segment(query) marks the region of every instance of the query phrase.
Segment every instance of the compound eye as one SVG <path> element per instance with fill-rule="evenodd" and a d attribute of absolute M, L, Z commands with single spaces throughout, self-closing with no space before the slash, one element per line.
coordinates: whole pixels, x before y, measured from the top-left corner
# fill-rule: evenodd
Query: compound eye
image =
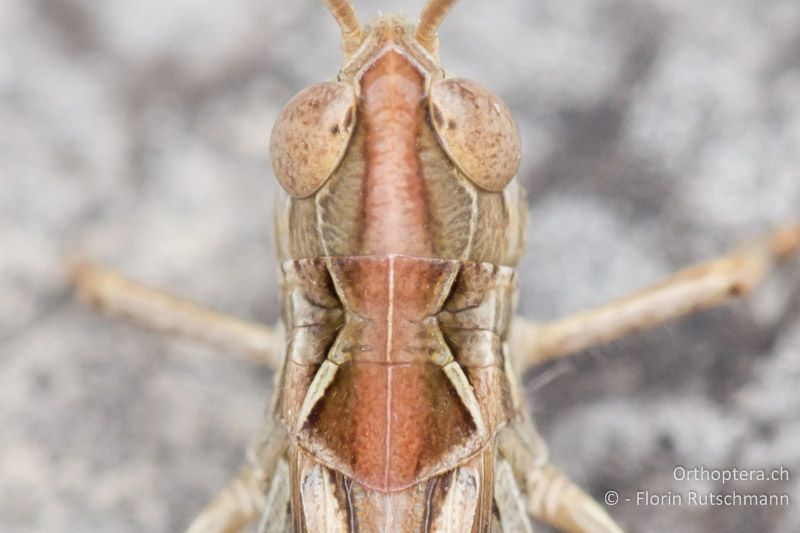
<path fill-rule="evenodd" d="M 521 146 L 518 127 L 508 108 L 497 95 L 475 83 L 466 79 L 450 78 L 433 83 L 430 92 L 430 117 L 441 144 L 447 154 L 469 180 L 482 189 L 493 192 L 500 192 L 516 174 L 519 167 Z"/>
<path fill-rule="evenodd" d="M 288 103 L 279 116 L 273 128 L 270 146 L 270 154 L 273 171 L 280 184 L 291 196 L 299 198 L 306 197 L 314 193 L 323 185 L 338 166 L 346 152 L 355 123 L 355 99 L 352 88 L 347 83 L 327 82 L 304 89 Z"/>

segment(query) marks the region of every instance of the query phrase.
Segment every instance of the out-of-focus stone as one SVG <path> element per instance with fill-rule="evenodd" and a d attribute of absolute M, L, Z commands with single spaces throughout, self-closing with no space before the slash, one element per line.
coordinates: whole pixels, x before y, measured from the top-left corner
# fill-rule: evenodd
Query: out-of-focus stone
<path fill-rule="evenodd" d="M 0 528 L 3 532 L 98 531 L 177 531 L 234 474 L 273 387 L 270 372 L 94 315 L 72 301 L 60 258 L 77 247 L 139 278 L 237 315 L 273 322 L 278 316 L 269 209 L 277 188 L 267 162 L 268 133 L 278 111 L 300 88 L 333 77 L 340 62 L 336 27 L 320 3 L 268 0 L 124 2 L 0 0 L 0 295 Z M 663 0 L 459 2 L 441 29 L 442 57 L 449 73 L 474 79 L 498 93 L 515 113 L 523 135 L 522 182 L 531 197 L 530 252 L 521 267 L 522 311 L 539 319 L 593 305 L 800 215 L 800 54 L 800 5 L 795 0 L 704 2 Z M 593 350 L 528 378 L 532 410 L 552 448 L 553 461 L 601 499 L 605 490 L 686 491 L 688 486 L 672 479 L 674 466 L 800 468 L 795 365 L 800 348 L 797 267 L 770 289 L 788 296 L 751 319 L 746 305 L 736 305 Z M 610 511 L 632 532 L 788 532 L 799 528 L 797 508 L 639 507 L 624 502 Z M 406 2 L 357 1 L 362 18 L 399 8 L 416 16 Z M 725 486 L 739 491 L 799 493 L 797 478 L 781 484 Z"/>

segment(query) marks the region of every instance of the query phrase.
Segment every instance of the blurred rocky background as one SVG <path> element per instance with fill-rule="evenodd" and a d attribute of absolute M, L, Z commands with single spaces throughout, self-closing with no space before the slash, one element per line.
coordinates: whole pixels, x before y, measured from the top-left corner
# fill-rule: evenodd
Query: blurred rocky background
<path fill-rule="evenodd" d="M 267 161 L 268 134 L 279 109 L 297 90 L 335 74 L 340 63 L 337 28 L 319 1 L 212 0 L 0 0 L 0 532 L 178 532 L 239 467 L 248 440 L 258 426 L 272 388 L 271 372 L 185 341 L 167 339 L 94 314 L 75 302 L 65 277 L 64 255 L 79 249 L 133 276 L 236 315 L 272 323 L 278 316 L 269 206 L 276 189 Z M 504 97 L 518 118 L 525 142 L 520 180 L 530 195 L 529 252 L 521 268 L 521 312 L 543 320 L 606 301 L 800 216 L 800 4 L 795 0 L 502 0 L 461 0 L 441 30 L 443 62 L 450 73 L 482 81 Z M 710 312 L 583 353 L 525 376 L 532 411 L 551 448 L 553 461 L 599 499 L 612 488 L 624 500 L 609 511 L 631 532 L 790 532 L 800 530 L 800 269 L 795 261 L 773 277 L 752 301 Z M 689 490 L 789 494 L 793 502 L 787 507 L 641 506 L 623 501 L 639 492 L 686 494 Z M 727 483 L 676 481 L 674 467 L 787 469 L 789 481 Z M 357 1 L 362 19 L 395 9 L 416 17 L 421 2 Z"/>

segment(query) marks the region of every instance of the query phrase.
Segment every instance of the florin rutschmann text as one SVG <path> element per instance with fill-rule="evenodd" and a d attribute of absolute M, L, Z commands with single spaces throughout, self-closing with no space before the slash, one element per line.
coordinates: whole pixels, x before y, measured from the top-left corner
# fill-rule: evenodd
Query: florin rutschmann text
<path fill-rule="evenodd" d="M 702 507 L 710 506 L 729 507 L 785 507 L 790 505 L 791 499 L 789 494 L 764 490 L 764 483 L 784 483 L 790 480 L 790 471 L 782 466 L 770 469 L 716 468 L 676 466 L 673 470 L 673 479 L 677 482 L 688 482 L 695 486 L 689 490 L 637 490 L 630 497 L 613 490 L 606 492 L 604 499 L 607 505 L 614 506 L 622 502 L 632 503 L 638 506 L 660 506 L 675 507 L 679 506 Z M 699 488 L 712 483 L 721 486 L 734 482 L 738 483 L 738 490 L 710 490 Z M 742 483 L 758 483 L 759 490 L 751 491 L 742 489 Z"/>

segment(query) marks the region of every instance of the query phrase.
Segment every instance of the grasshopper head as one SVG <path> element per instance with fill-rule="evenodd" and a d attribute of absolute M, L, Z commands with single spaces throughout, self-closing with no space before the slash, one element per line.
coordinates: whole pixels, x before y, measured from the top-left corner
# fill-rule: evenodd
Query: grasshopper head
<path fill-rule="evenodd" d="M 494 93 L 475 82 L 458 78 L 446 78 L 439 59 L 436 31 L 454 0 L 428 0 L 418 22 L 396 15 L 381 15 L 362 28 L 349 0 L 325 0 L 342 29 L 344 64 L 336 79 L 306 88 L 288 103 L 276 121 L 271 140 L 271 160 L 275 176 L 291 198 L 283 210 L 285 233 L 293 226 L 299 235 L 311 236 L 311 244 L 298 237 L 286 248 L 285 257 L 368 255 L 388 253 L 515 265 L 520 253 L 524 200 L 514 177 L 519 166 L 521 145 L 518 128 L 507 106 Z"/>

